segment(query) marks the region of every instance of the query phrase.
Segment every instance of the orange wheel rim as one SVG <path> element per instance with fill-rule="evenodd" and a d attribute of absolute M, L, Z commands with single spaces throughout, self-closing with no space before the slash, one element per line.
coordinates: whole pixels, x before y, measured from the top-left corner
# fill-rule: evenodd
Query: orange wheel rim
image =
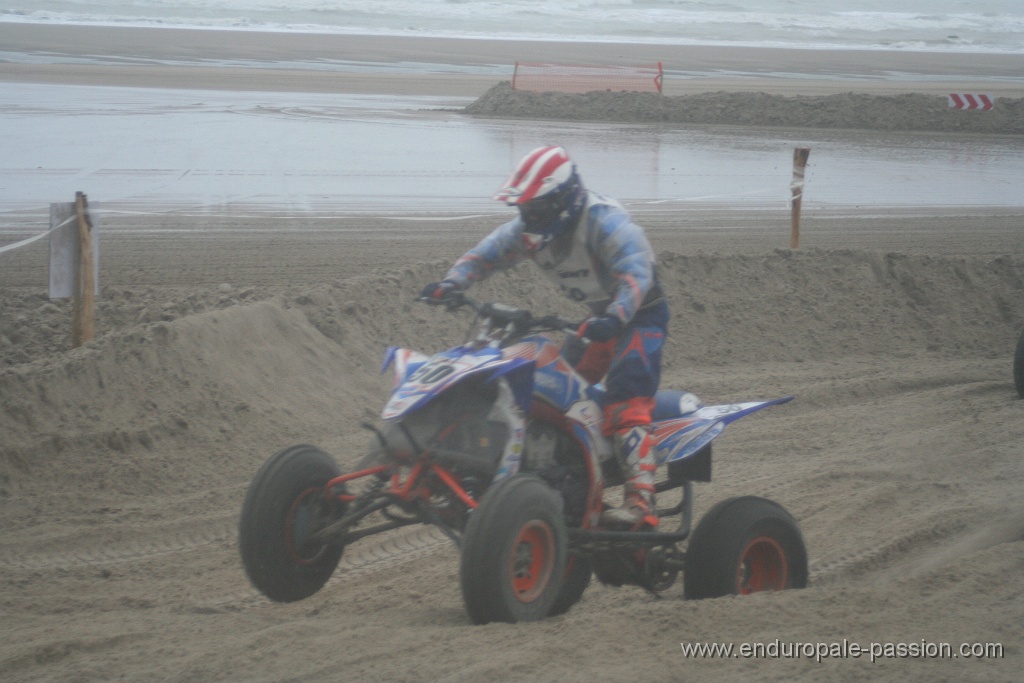
<path fill-rule="evenodd" d="M 521 602 L 528 603 L 537 599 L 544 591 L 550 582 L 553 569 L 555 550 L 554 536 L 550 527 L 542 521 L 532 520 L 522 527 L 514 542 L 509 560 L 511 581 L 514 595 Z"/>
<path fill-rule="evenodd" d="M 788 585 L 788 561 L 784 550 L 777 540 L 763 535 L 750 541 L 740 555 L 736 582 L 737 594 L 743 595 L 765 591 L 784 590 Z"/>

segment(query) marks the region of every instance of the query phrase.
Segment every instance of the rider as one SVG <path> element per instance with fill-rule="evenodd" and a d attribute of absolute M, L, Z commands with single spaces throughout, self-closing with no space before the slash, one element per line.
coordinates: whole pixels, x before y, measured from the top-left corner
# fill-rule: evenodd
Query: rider
<path fill-rule="evenodd" d="M 670 313 L 655 274 L 655 255 L 642 230 L 619 203 L 583 187 L 575 165 L 563 147 L 545 145 L 525 155 L 493 199 L 518 208 L 519 215 L 496 229 L 454 263 L 443 281 L 427 285 L 420 296 L 440 300 L 453 291 L 465 289 L 496 271 L 530 258 L 572 299 L 589 305 L 592 315 L 581 326 L 576 335 L 590 344 L 570 344 L 565 354 L 591 384 L 605 378 L 606 389 L 604 431 L 612 440 L 625 477 L 624 506 L 604 511 L 602 524 L 635 528 L 659 523 L 654 503 L 654 473 L 656 468 L 649 427 L 660 376 L 661 355 Z"/>

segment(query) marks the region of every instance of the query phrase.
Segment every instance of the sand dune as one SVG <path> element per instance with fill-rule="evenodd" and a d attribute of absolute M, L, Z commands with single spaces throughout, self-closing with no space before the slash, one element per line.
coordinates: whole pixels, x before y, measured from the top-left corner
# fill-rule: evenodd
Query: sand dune
<path fill-rule="evenodd" d="M 326 589 L 300 604 L 270 604 L 249 587 L 238 561 L 234 528 L 245 485 L 265 457 L 291 442 L 316 442 L 349 467 L 367 442 L 357 423 L 376 416 L 385 389 L 376 369 L 385 343 L 435 350 L 458 340 L 468 320 L 414 304 L 417 286 L 443 271 L 445 260 L 416 261 L 414 244 L 403 249 L 411 265 L 394 269 L 368 249 L 351 254 L 361 272 L 320 284 L 205 288 L 111 287 L 105 326 L 97 340 L 76 351 L 36 351 L 27 362 L 14 362 L 29 340 L 10 341 L 12 316 L 3 315 L 6 369 L 0 371 L 0 524 L 0 576 L 6 636 L 0 652 L 4 680 L 151 678 L 167 680 L 508 680 L 623 679 L 640 671 L 649 680 L 764 678 L 768 679 L 1013 680 L 1024 606 L 1012 579 L 1024 561 L 1020 452 L 1024 431 L 1008 360 L 1024 319 L 1024 255 L 986 256 L 928 255 L 849 249 L 738 253 L 722 241 L 720 252 L 682 253 L 661 249 L 662 274 L 675 311 L 664 386 L 685 386 L 714 401 L 796 394 L 797 400 L 739 424 L 721 440 L 713 481 L 698 490 L 698 514 L 722 497 L 744 493 L 770 496 L 791 510 L 803 527 L 811 557 L 811 586 L 802 592 L 690 603 L 675 588 L 659 601 L 637 589 L 594 586 L 571 613 L 539 624 L 471 626 L 461 607 L 455 549 L 431 529 L 416 527 L 355 545 Z M 982 660 L 807 660 L 683 659 L 679 642 L 835 642 L 995 642 L 1005 644 L 1005 658 Z M 532 277 L 528 267 L 481 285 L 478 295 L 571 315 L 574 308 Z M 58 305 L 33 306 L 30 288 L 5 289 L 3 308 L 22 317 L 18 329 L 55 325 Z"/>

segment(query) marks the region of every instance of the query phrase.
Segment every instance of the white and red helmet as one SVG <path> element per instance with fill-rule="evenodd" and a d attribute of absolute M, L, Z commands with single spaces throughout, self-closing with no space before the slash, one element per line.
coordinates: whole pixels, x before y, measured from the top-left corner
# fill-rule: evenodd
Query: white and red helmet
<path fill-rule="evenodd" d="M 572 229 L 579 216 L 585 194 L 575 166 L 564 148 L 557 146 L 546 146 L 535 149 L 522 159 L 494 198 L 518 209 L 524 226 L 524 235 L 532 235 L 531 248 L 538 249 L 555 237 Z"/>
<path fill-rule="evenodd" d="M 504 202 L 510 206 L 518 206 L 539 198 L 543 198 L 563 190 L 575 174 L 575 165 L 564 148 L 559 146 L 544 146 L 533 150 L 522 159 L 498 192 L 494 195 L 493 199 Z"/>

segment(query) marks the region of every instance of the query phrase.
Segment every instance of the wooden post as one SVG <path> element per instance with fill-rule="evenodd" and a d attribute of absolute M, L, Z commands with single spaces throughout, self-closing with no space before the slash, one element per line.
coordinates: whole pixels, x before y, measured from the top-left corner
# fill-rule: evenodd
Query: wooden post
<path fill-rule="evenodd" d="M 810 151 L 810 147 L 799 147 L 794 149 L 793 174 L 793 179 L 791 184 L 792 196 L 791 223 L 791 235 L 790 248 L 796 250 L 799 246 L 799 225 L 805 169 Z"/>
<path fill-rule="evenodd" d="M 94 274 L 94 255 L 92 241 L 92 223 L 89 215 L 86 195 L 77 191 L 75 204 L 78 222 L 79 246 L 80 257 L 78 264 L 78 271 L 75 283 L 74 305 L 72 329 L 72 346 L 76 348 L 94 338 L 95 285 Z"/>

